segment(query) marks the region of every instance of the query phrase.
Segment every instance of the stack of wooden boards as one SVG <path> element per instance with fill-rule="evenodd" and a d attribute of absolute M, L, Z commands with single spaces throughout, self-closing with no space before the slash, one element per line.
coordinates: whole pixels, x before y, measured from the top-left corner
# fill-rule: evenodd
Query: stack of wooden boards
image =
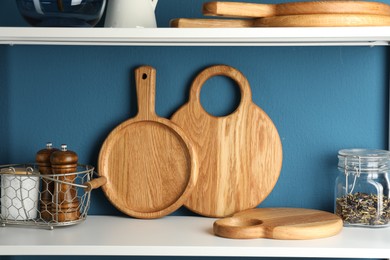
<path fill-rule="evenodd" d="M 336 235 L 342 229 L 342 220 L 334 214 L 317 210 L 285 208 L 263 209 L 255 209 L 272 191 L 279 177 L 282 166 L 282 144 L 277 130 L 270 117 L 252 101 L 251 89 L 248 81 L 242 73 L 233 67 L 222 65 L 216 65 L 207 68 L 197 75 L 192 84 L 188 102 L 176 111 L 170 120 L 158 116 L 155 112 L 156 78 L 156 70 L 149 66 L 141 66 L 135 70 L 136 88 L 138 104 L 138 114 L 133 118 L 127 120 L 113 129 L 104 142 L 99 155 L 99 174 L 107 181 L 102 187 L 106 196 L 115 207 L 127 215 L 138 218 L 157 218 L 165 216 L 173 212 L 183 205 L 192 211 L 202 216 L 224 218 L 215 222 L 214 233 L 219 236 L 233 238 L 311 239 Z M 241 102 L 235 111 L 223 117 L 216 117 L 207 113 L 203 108 L 200 101 L 200 92 L 206 81 L 214 76 L 224 76 L 233 80 L 240 90 Z"/>
<path fill-rule="evenodd" d="M 102 188 L 110 202 L 125 214 L 139 218 L 157 218 L 170 214 L 184 204 L 190 210 L 201 215 L 211 217 L 225 217 L 244 210 L 256 207 L 267 197 L 277 182 L 282 166 L 282 144 L 276 128 L 266 113 L 252 101 L 251 89 L 248 81 L 243 74 L 234 68 L 224 65 L 216 65 L 203 70 L 195 79 L 191 87 L 189 101 L 174 113 L 170 121 L 155 114 L 156 70 L 149 66 L 140 66 L 135 72 L 138 107 L 138 115 L 122 123 L 111 132 L 103 144 L 99 157 L 99 174 L 107 178 L 107 183 Z M 209 114 L 203 109 L 200 100 L 200 94 L 203 84 L 210 78 L 215 76 L 226 76 L 236 82 L 241 94 L 241 102 L 232 114 L 222 117 L 216 117 Z"/>
<path fill-rule="evenodd" d="M 203 14 L 206 16 L 217 16 L 222 18 L 213 19 L 178 18 L 171 21 L 171 26 L 183 28 L 214 28 L 261 27 L 330 27 L 353 26 L 390 26 L 390 5 L 379 2 L 332 0 L 328 1 L 298 2 L 291 2 L 276 4 L 268 4 L 237 2 L 208 2 L 203 4 Z"/>

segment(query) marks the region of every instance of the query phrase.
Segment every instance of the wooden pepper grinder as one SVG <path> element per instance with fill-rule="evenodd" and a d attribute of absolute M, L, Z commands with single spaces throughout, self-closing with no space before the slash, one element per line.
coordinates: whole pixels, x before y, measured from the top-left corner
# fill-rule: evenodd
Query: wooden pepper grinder
<path fill-rule="evenodd" d="M 52 204 L 53 198 L 52 194 L 54 194 L 54 182 L 45 178 L 42 178 L 42 182 L 40 202 L 40 215 L 43 220 L 49 221 L 53 220 L 52 208 Z M 36 154 L 36 161 L 40 174 L 45 175 L 52 175 L 52 170 L 51 166 L 50 159 L 52 153 L 59 150 L 53 147 L 51 142 L 48 142 L 45 149 L 39 150 Z"/>
<path fill-rule="evenodd" d="M 65 222 L 69 221 L 78 220 L 80 216 L 79 203 L 77 196 L 77 191 L 75 187 L 66 183 L 73 183 L 75 181 L 76 175 L 72 174 L 73 175 L 61 176 L 56 177 L 60 182 L 55 183 L 54 194 L 54 198 L 52 206 L 52 211 L 54 212 L 55 218 L 58 222 Z M 78 157 L 76 153 L 67 149 L 67 145 L 61 145 L 61 150 L 52 153 L 50 161 L 51 161 L 52 170 L 53 174 L 62 174 L 73 173 L 77 172 L 77 167 Z M 65 183 L 61 183 L 62 182 L 67 182 Z"/>

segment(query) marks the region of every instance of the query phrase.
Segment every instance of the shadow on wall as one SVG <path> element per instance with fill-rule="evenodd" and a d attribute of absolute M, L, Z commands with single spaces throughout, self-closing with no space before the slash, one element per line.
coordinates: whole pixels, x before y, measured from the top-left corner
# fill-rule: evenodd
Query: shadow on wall
<path fill-rule="evenodd" d="M 9 155 L 7 152 L 9 145 L 9 138 L 10 140 L 9 131 L 9 104 L 8 99 L 9 101 L 9 96 L 7 76 L 8 75 L 7 70 L 8 59 L 7 50 L 7 46 L 0 46 L 0 61 L 1 59 L 0 66 L 0 164 L 5 164 L 9 163 Z"/>

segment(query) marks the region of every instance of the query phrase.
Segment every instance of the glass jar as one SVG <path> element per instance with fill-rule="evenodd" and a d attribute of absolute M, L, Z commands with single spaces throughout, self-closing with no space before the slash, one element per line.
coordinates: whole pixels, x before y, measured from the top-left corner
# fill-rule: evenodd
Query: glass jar
<path fill-rule="evenodd" d="M 335 213 L 342 218 L 345 226 L 378 227 L 390 226 L 390 203 L 389 199 L 390 193 L 389 187 L 390 173 L 389 175 L 390 163 L 390 152 L 382 150 L 352 149 L 339 150 L 338 156 L 339 160 L 338 166 L 339 174 L 336 180 L 335 195 Z"/>

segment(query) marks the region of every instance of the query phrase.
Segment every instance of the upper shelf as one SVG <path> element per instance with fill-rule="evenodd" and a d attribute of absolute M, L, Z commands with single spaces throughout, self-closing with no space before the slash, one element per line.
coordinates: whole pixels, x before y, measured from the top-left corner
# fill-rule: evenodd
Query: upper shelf
<path fill-rule="evenodd" d="M 390 26 L 383 27 L 305 27 L 283 28 L 163 28 L 48 28 L 26 27 L 0 27 L 0 44 L 21 45 L 77 45 L 142 46 L 333 46 L 388 46 L 390 41 Z"/>

